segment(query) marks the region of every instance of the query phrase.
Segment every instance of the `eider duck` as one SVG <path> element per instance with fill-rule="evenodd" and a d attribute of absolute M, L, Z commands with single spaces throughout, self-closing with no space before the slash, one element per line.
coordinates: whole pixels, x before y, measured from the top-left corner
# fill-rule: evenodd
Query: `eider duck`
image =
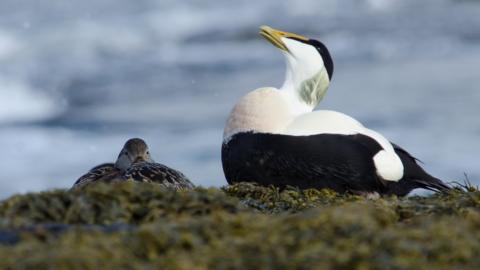
<path fill-rule="evenodd" d="M 149 149 L 144 140 L 138 138 L 134 138 L 127 141 L 119 154 L 115 163 L 106 163 L 95 167 L 86 174 L 80 177 L 75 183 L 73 189 L 93 182 L 134 181 L 156 183 L 169 188 L 178 189 L 191 189 L 195 187 L 184 174 L 178 171 L 161 164 L 155 162 L 151 157 Z"/>
<path fill-rule="evenodd" d="M 123 181 L 122 176 L 122 171 L 116 167 L 114 163 L 105 163 L 94 167 L 85 174 L 80 177 L 74 184 L 72 188 L 73 189 L 79 188 L 88 184 L 95 182 L 104 182 L 108 183 L 118 181 Z"/>
<path fill-rule="evenodd" d="M 153 160 L 149 160 L 151 161 L 136 162 L 125 172 L 124 177 L 127 180 L 151 183 L 155 183 L 159 184 L 168 188 L 173 188 L 179 190 L 193 189 L 195 187 L 191 181 L 182 173 L 178 171 L 161 164 L 153 162 Z"/>
<path fill-rule="evenodd" d="M 323 98 L 330 84 L 334 68 L 332 58 L 327 48 L 322 42 L 295 34 L 277 30 L 267 26 L 262 26 L 260 34 L 280 50 L 286 58 L 287 68 L 285 80 L 281 88 L 265 87 L 254 90 L 240 99 L 230 113 L 224 131 L 222 147 L 222 163 L 225 176 L 229 184 L 245 181 L 281 187 L 294 186 L 304 189 L 309 188 L 328 188 L 342 193 L 367 194 L 371 193 L 405 195 L 415 188 L 423 188 L 435 191 L 446 191 L 451 189 L 440 180 L 428 174 L 418 165 L 417 160 L 406 151 L 392 143 L 380 134 L 363 126 L 360 122 L 349 116 L 339 112 L 327 110 L 312 111 Z"/>

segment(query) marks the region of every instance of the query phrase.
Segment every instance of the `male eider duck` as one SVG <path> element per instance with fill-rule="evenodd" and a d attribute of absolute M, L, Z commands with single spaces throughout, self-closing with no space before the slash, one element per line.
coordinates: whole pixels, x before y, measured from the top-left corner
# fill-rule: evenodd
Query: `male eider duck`
<path fill-rule="evenodd" d="M 158 163 L 154 162 L 150 154 L 149 149 L 144 140 L 138 138 L 134 138 L 127 141 L 121 151 L 115 163 L 108 163 L 97 166 L 92 169 L 86 174 L 80 177 L 75 183 L 73 189 L 93 182 L 134 181 L 156 183 L 169 188 L 178 189 L 192 189 L 194 186 L 186 176 L 180 172 Z"/>
<path fill-rule="evenodd" d="M 286 78 L 281 88 L 266 87 L 257 89 L 242 97 L 233 108 L 225 126 L 222 147 L 222 161 L 224 173 L 229 184 L 245 181 L 281 187 L 294 186 L 304 189 L 309 188 L 328 188 L 342 193 L 367 194 L 371 193 L 405 195 L 415 188 L 423 188 L 435 191 L 445 191 L 451 189 L 440 180 L 426 173 L 409 153 L 392 143 L 380 134 L 363 126 L 360 122 L 340 112 L 324 110 L 312 111 L 325 95 L 331 80 L 334 68 L 333 61 L 327 48 L 322 42 L 295 34 L 276 30 L 267 26 L 262 26 L 260 34 L 284 53 L 287 64 Z"/>

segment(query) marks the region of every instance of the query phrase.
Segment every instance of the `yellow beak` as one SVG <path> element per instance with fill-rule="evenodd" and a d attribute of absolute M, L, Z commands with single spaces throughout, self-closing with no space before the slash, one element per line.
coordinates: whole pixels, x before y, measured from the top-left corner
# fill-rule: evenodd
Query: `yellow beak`
<path fill-rule="evenodd" d="M 283 36 L 285 38 L 293 38 L 305 41 L 308 41 L 309 39 L 303 36 L 293 33 L 286 32 L 278 30 L 275 29 L 265 25 L 264 25 L 260 27 L 260 35 L 262 36 L 270 42 L 275 46 L 282 50 L 287 52 L 289 51 L 282 40 Z"/>

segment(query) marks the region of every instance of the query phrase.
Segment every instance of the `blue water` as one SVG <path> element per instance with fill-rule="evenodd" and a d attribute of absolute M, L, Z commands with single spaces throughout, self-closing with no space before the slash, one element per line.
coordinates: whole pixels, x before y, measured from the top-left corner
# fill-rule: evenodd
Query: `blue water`
<path fill-rule="evenodd" d="M 283 79 L 284 65 L 281 53 L 258 36 L 258 26 L 264 24 L 321 39 L 330 48 L 336 65 L 333 82 L 321 107 L 341 111 L 355 117 L 367 126 L 380 132 L 425 162 L 425 168 L 433 174 L 447 180 L 463 180 L 465 172 L 472 181 L 480 185 L 480 168 L 477 156 L 480 151 L 480 1 L 442 0 L 361 0 L 243 1 L 153 1 L 105 0 L 101 1 L 29 0 L 1 0 L 0 8 L 0 198 L 14 193 L 68 187 L 82 174 L 98 163 L 114 160 L 125 140 L 131 137 L 142 137 L 149 143 L 155 160 L 185 172 L 197 185 L 220 186 L 226 184 L 221 167 L 220 152 L 223 126 L 229 111 L 239 97 L 260 86 L 280 86 Z"/>

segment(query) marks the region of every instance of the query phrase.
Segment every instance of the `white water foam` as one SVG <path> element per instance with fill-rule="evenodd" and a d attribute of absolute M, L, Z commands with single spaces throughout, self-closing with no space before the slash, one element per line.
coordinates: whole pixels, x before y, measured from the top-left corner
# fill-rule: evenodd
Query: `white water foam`
<path fill-rule="evenodd" d="M 0 77 L 0 98 L 1 102 L 0 111 L 0 124 L 10 123 L 31 122 L 48 119 L 60 113 L 62 108 L 55 104 L 55 100 L 44 93 L 40 91 L 30 88 L 22 82 L 14 81 Z"/>

